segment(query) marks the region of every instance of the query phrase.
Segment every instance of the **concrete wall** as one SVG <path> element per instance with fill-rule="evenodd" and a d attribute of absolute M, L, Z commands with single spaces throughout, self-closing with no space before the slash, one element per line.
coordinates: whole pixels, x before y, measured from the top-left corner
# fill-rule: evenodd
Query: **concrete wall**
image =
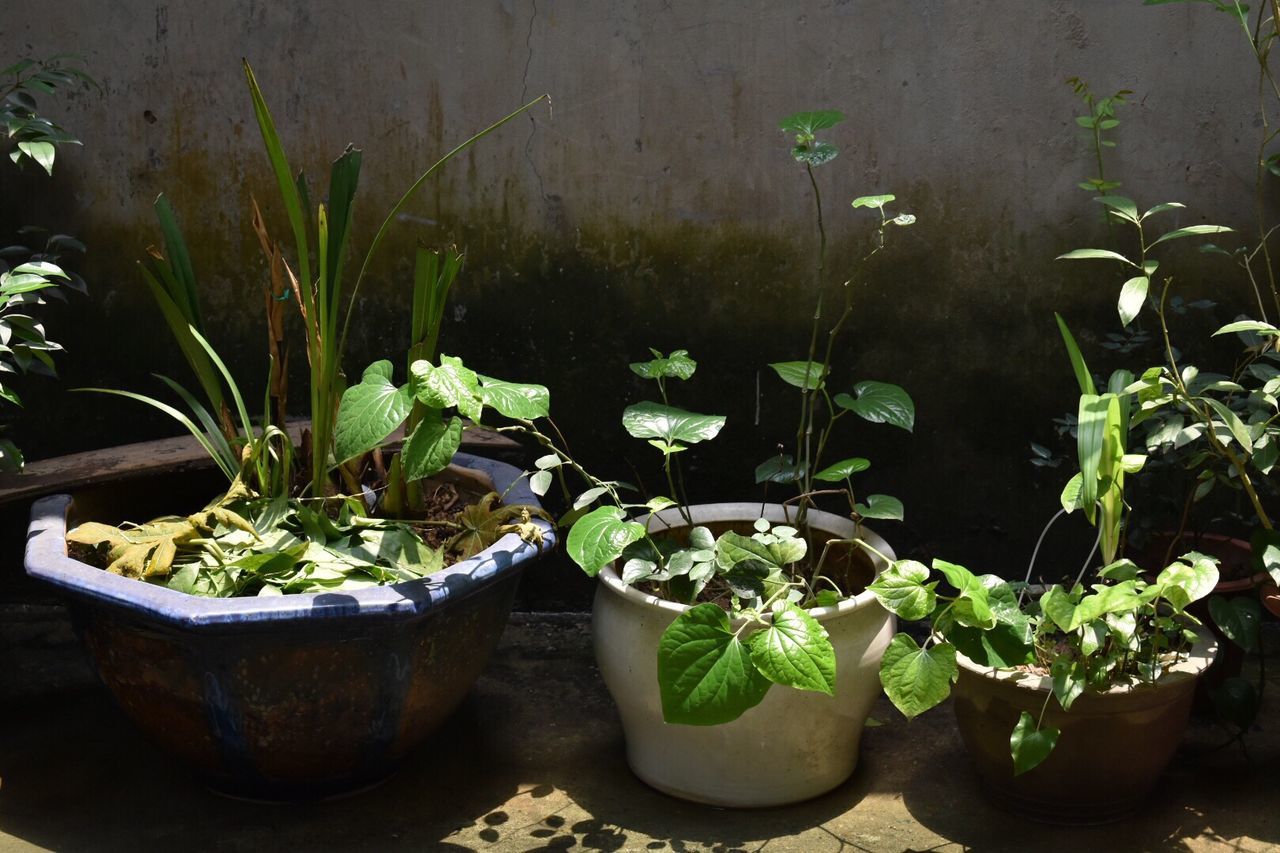
<path fill-rule="evenodd" d="M 830 135 L 844 154 L 819 172 L 839 275 L 857 276 L 857 313 L 837 357 L 835 383 L 872 378 L 906 385 L 920 409 L 915 436 L 849 423 L 834 453 L 873 457 L 865 487 L 904 498 L 909 521 L 879 526 L 905 553 L 943 555 L 989 572 L 1017 573 L 1068 472 L 1032 469 L 1027 441 L 1052 442 L 1051 417 L 1074 407 L 1073 383 L 1050 312 L 1068 315 L 1100 370 L 1111 364 L 1094 339 L 1115 328 L 1116 275 L 1102 266 L 1053 264 L 1056 253 L 1110 237 L 1078 183 L 1092 171 L 1066 77 L 1083 75 L 1101 92 L 1133 88 L 1109 169 L 1140 202 L 1186 201 L 1180 223 L 1250 224 L 1256 135 L 1252 60 L 1233 20 L 1194 4 L 1145 8 L 1136 0 L 737 2 L 301 2 L 16 2 L 0 20 L 7 55 L 81 53 L 104 91 L 60 102 L 54 111 L 86 141 L 60 162 L 53 182 L 6 178 L 4 219 L 53 223 L 87 241 L 92 298 L 52 314 L 50 326 L 68 347 L 62 385 L 31 386 L 29 412 L 13 431 L 38 456 L 172 431 L 135 406 L 63 393 L 63 386 L 91 383 L 158 391 L 149 371 L 184 373 L 132 266 L 157 233 L 148 207 L 161 190 L 175 201 L 193 245 L 217 342 L 253 386 L 265 370 L 258 296 L 263 270 L 246 214 L 251 193 L 266 205 L 279 234 L 285 233 L 238 63 L 253 62 L 295 165 L 319 176 L 349 141 L 365 149 L 357 238 L 362 246 L 400 189 L 446 148 L 535 95 L 550 91 L 555 105 L 516 121 L 449 168 L 404 215 L 365 292 L 348 368 L 403 350 L 410 247 L 456 238 L 471 254 L 442 344 L 492 375 L 545 382 L 576 451 L 609 474 L 655 482 L 654 451 L 622 435 L 619 410 L 649 392 L 625 368 L 649 347 L 690 349 L 703 366 L 675 402 L 731 417 L 718 442 L 687 454 L 699 498 L 753 495 L 751 468 L 791 435 L 795 399 L 764 364 L 804 356 L 813 297 L 811 199 L 803 171 L 791 162 L 776 120 L 797 109 L 841 108 L 850 118 Z M 847 202 L 869 192 L 893 192 L 920 220 L 866 271 L 852 264 L 868 236 L 868 218 Z M 1225 303 L 1191 331 L 1232 315 L 1240 297 L 1238 273 L 1196 266 L 1189 290 Z M 1198 264 L 1190 245 L 1176 256 Z"/>

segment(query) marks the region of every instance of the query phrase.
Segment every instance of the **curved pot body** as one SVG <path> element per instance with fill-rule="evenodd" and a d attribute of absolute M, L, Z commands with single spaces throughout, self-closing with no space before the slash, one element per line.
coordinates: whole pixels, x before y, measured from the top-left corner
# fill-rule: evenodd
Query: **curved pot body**
<path fill-rule="evenodd" d="M 716 726 L 669 725 L 663 721 L 657 676 L 657 651 L 662 633 L 687 606 L 650 596 L 622 583 L 613 568 L 602 570 L 593 609 L 593 632 L 598 666 L 620 712 L 631 769 L 647 784 L 681 798 L 722 806 L 755 807 L 792 803 L 819 795 L 842 783 L 855 770 L 863 725 L 880 691 L 879 663 L 896 627 L 895 619 L 866 591 L 837 605 L 808 611 L 828 630 L 838 662 L 834 697 L 773 685 L 761 703 L 733 722 Z M 689 507 L 695 525 L 750 522 L 762 515 L 760 503 L 731 503 Z M 838 539 L 858 534 L 891 559 L 894 553 L 880 537 L 840 516 L 812 511 L 810 525 Z M 673 509 L 652 517 L 649 528 L 685 523 Z M 784 522 L 782 506 L 766 505 L 763 516 L 773 522 Z M 875 572 L 885 567 L 877 558 Z"/>
<path fill-rule="evenodd" d="M 1051 679 L 1014 670 L 999 670 L 980 666 L 958 654 L 959 676 L 953 692 L 956 716 L 963 739 L 985 788 L 997 804 L 1036 820 L 1064 824 L 1096 824 L 1117 820 L 1140 805 L 1172 758 L 1187 725 L 1197 681 L 1217 655 L 1217 642 L 1204 632 L 1186 660 L 1170 668 L 1155 683 L 1113 688 L 1105 693 L 1085 692 L 1066 713 L 1051 695 Z M 1015 778 L 1010 753 L 1010 736 L 1023 710 L 1037 717 L 1048 700 L 1044 723 L 1062 731 L 1055 749 L 1041 765 Z"/>
<path fill-rule="evenodd" d="M 459 704 L 485 665 L 505 626 L 522 564 L 538 555 L 539 549 L 511 533 L 480 554 L 418 582 L 338 592 L 224 599 L 201 598 L 117 576 L 67 557 L 64 532 L 71 499 L 64 494 L 35 504 L 26 555 L 27 573 L 56 585 L 69 595 L 76 623 L 97 671 L 124 711 L 152 740 L 197 772 L 213 788 L 233 795 L 267 799 L 313 799 L 355 790 L 379 782 Z M 513 466 L 459 453 L 454 463 L 487 475 L 500 493 L 513 484 L 507 502 L 538 504 Z M 544 527 L 545 547 L 553 544 L 551 529 Z"/>

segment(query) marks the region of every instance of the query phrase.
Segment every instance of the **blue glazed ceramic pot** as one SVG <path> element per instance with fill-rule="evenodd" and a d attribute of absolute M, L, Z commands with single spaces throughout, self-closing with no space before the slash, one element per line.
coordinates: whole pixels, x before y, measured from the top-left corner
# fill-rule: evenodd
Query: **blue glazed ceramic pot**
<path fill-rule="evenodd" d="M 39 500 L 33 508 L 25 560 L 27 573 L 59 587 L 69 598 L 76 624 L 98 673 L 126 713 L 156 743 L 196 771 L 215 790 L 243 797 L 280 800 L 316 799 L 365 788 L 383 779 L 453 711 L 471 688 L 497 644 L 508 617 L 522 565 L 554 546 L 554 532 L 544 522 L 542 549 L 510 533 L 481 553 L 420 581 L 344 592 L 222 599 L 197 597 L 111 574 L 66 556 L 67 517 L 76 517 L 73 498 L 61 494 Z M 507 503 L 539 504 L 514 466 L 460 453 L 453 463 L 487 476 Z"/>

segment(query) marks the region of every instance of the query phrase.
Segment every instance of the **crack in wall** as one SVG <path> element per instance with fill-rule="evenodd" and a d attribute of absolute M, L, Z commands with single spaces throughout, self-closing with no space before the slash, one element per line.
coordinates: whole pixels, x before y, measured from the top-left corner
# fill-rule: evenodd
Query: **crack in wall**
<path fill-rule="evenodd" d="M 522 77 L 522 88 L 520 101 L 522 105 L 528 102 L 528 79 L 533 57 L 532 37 L 537 16 L 537 7 L 536 0 L 531 1 L 531 11 L 526 38 L 527 57 Z M 544 202 L 549 201 L 546 193 L 543 178 L 532 156 L 531 151 L 537 128 L 536 118 L 530 113 L 529 118 L 531 126 L 530 133 L 527 139 L 524 151 L 526 159 L 537 180 L 539 195 Z"/>

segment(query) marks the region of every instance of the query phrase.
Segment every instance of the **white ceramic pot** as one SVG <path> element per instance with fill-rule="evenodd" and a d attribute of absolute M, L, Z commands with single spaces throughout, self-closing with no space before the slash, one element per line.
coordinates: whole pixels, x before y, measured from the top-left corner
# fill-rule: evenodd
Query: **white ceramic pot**
<path fill-rule="evenodd" d="M 836 654 L 837 672 L 834 697 L 774 685 L 761 703 L 733 722 L 716 726 L 671 725 L 663 721 L 657 675 L 657 651 L 662 633 L 686 607 L 625 586 L 611 566 L 602 570 L 593 609 L 593 630 L 598 666 L 618 708 L 624 730 L 629 764 L 637 776 L 654 788 L 685 799 L 722 806 L 759 807 L 792 803 L 821 795 L 847 779 L 856 767 L 861 734 L 867 717 L 881 690 L 878 673 L 881 658 L 896 628 L 896 618 L 881 607 L 871 592 L 865 591 L 837 605 L 807 611 L 827 629 Z M 833 538 L 859 537 L 891 559 L 894 553 L 880 537 L 843 517 L 811 510 L 808 523 Z M 689 507 L 695 526 L 729 522 L 750 522 L 762 515 L 760 503 L 723 503 Z M 650 530 L 685 526 L 677 511 L 670 508 L 650 518 Z M 763 516 L 773 523 L 785 522 L 781 505 L 764 505 Z M 876 573 L 886 567 L 881 559 L 874 559 Z"/>

